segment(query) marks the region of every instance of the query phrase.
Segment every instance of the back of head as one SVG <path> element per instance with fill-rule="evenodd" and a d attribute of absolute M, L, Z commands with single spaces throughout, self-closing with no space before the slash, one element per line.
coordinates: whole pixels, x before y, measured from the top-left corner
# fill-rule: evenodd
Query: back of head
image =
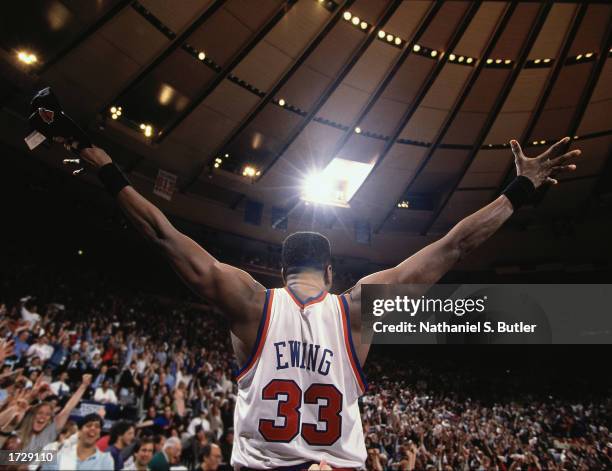
<path fill-rule="evenodd" d="M 282 247 L 282 265 L 284 276 L 287 276 L 299 273 L 305 270 L 312 270 L 325 271 L 326 267 L 331 263 L 331 249 L 329 240 L 321 234 L 316 232 L 297 232 L 288 236 L 284 241 Z"/>

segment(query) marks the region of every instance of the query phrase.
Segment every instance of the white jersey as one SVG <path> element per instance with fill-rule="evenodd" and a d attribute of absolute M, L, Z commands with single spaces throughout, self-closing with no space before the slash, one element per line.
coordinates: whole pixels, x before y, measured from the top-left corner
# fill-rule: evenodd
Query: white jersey
<path fill-rule="evenodd" d="M 258 469 L 266 469 L 295 465 L 325 459 L 331 467 L 364 468 L 366 456 L 358 399 L 365 392 L 366 384 L 352 342 L 348 304 L 343 297 L 324 292 L 303 302 L 287 288 L 268 290 L 256 342 L 251 356 L 237 376 L 238 395 L 234 418 L 235 435 L 231 462 L 236 470 L 243 466 Z"/>

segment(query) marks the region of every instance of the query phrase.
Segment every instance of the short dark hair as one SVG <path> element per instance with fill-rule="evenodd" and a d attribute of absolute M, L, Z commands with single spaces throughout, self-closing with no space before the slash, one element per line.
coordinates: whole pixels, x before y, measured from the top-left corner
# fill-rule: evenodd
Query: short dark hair
<path fill-rule="evenodd" d="M 86 424 L 93 422 L 98 422 L 101 428 L 104 424 L 104 421 L 100 415 L 96 413 L 91 413 L 86 415 L 80 420 L 80 421 L 78 425 L 79 430 L 83 428 Z"/>
<path fill-rule="evenodd" d="M 132 422 L 125 420 L 120 420 L 113 425 L 110 431 L 109 445 L 111 445 L 115 443 L 119 437 L 126 433 L 130 428 L 134 427 L 134 424 Z"/>
<path fill-rule="evenodd" d="M 154 441 L 152 437 L 148 436 L 149 437 L 144 437 L 137 441 L 134 447 L 134 453 L 137 453 L 143 445 L 145 445 L 150 444 L 154 446 Z"/>
<path fill-rule="evenodd" d="M 305 269 L 314 269 L 324 271 L 327 265 L 331 264 L 331 249 L 329 240 L 321 234 L 316 232 L 303 231 L 294 233 L 288 236 L 284 241 L 282 247 L 282 266 L 285 276 L 301 272 Z"/>

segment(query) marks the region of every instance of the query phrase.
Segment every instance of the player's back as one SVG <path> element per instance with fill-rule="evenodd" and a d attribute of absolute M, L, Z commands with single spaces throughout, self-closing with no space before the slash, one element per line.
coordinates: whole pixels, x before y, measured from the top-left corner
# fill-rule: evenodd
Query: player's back
<path fill-rule="evenodd" d="M 366 457 L 358 400 L 366 386 L 352 343 L 347 302 L 341 297 L 326 292 L 302 302 L 287 288 L 268 290 L 256 342 L 251 357 L 238 374 L 238 396 L 234 418 L 235 436 L 231 463 L 236 467 L 243 466 L 262 469 L 293 465 L 324 459 L 333 467 L 363 467 Z"/>

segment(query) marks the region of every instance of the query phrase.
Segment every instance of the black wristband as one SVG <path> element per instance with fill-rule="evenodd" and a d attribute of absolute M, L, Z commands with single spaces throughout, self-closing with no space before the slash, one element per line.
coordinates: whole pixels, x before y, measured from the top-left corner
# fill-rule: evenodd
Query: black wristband
<path fill-rule="evenodd" d="M 506 188 L 502 193 L 504 195 L 509 199 L 515 211 L 524 204 L 530 201 L 535 192 L 535 186 L 529 178 L 521 175 L 516 177 Z"/>
<path fill-rule="evenodd" d="M 108 192 L 114 197 L 126 186 L 130 185 L 130 182 L 120 169 L 113 162 L 105 165 L 98 170 L 98 177 Z"/>

